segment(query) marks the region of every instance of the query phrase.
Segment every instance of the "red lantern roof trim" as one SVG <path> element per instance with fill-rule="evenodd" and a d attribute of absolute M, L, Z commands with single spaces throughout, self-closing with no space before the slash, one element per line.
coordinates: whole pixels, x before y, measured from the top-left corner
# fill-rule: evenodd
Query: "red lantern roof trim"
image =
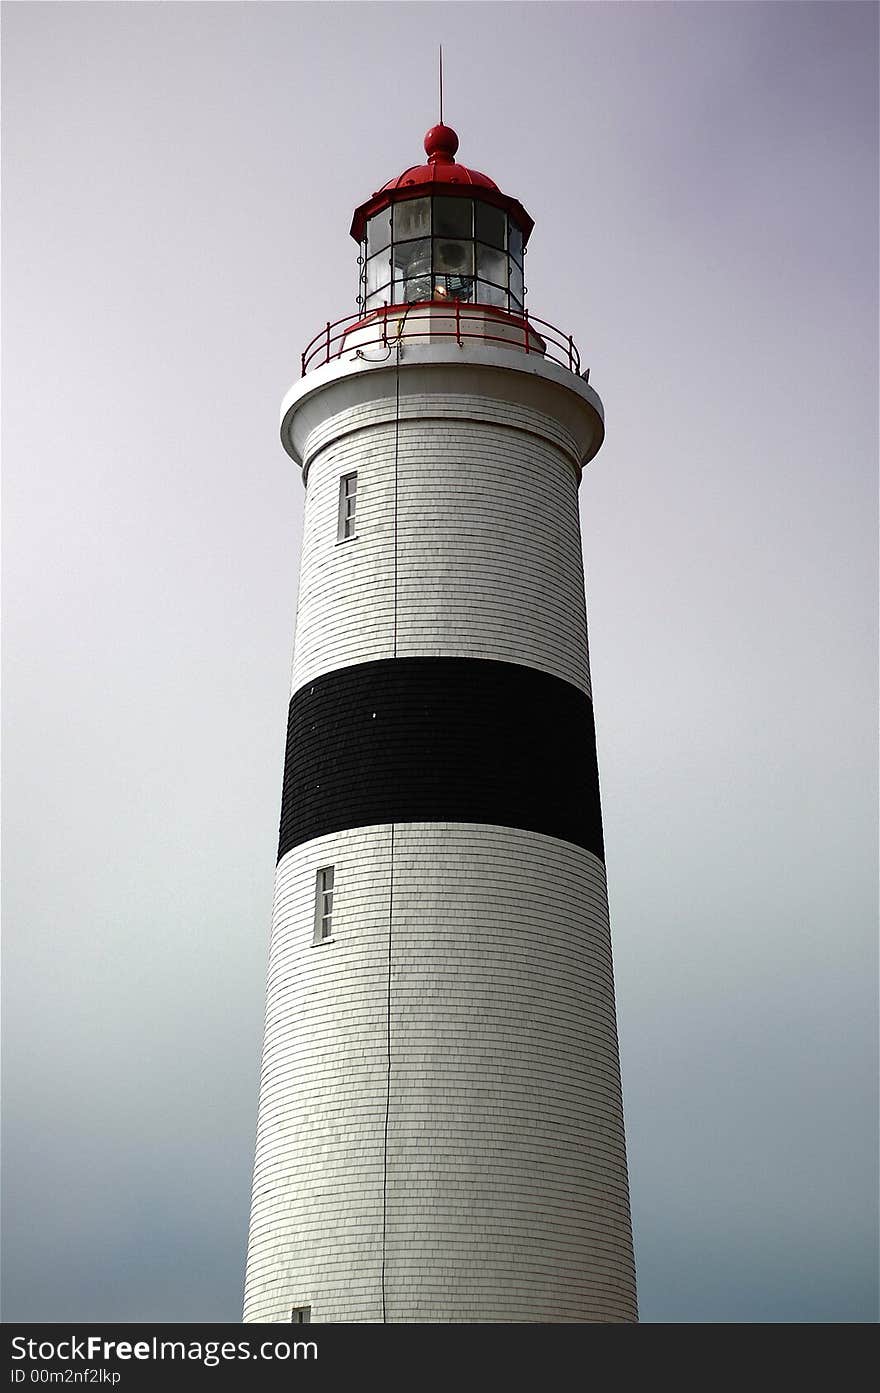
<path fill-rule="evenodd" d="M 454 157 L 458 147 L 458 137 L 451 128 L 441 125 L 428 130 L 424 142 L 429 161 L 422 165 L 414 165 L 386 184 L 355 210 L 351 227 L 351 236 L 359 243 L 364 239 L 367 220 L 391 204 L 432 193 L 448 196 L 476 197 L 506 211 L 520 227 L 525 245 L 534 226 L 533 220 L 519 201 L 504 194 L 488 176 L 455 162 Z"/>

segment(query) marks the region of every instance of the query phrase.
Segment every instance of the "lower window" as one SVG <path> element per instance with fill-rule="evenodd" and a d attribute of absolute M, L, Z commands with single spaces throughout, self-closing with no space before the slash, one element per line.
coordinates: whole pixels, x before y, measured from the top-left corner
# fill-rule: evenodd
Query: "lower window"
<path fill-rule="evenodd" d="M 317 944 L 329 939 L 332 933 L 333 896 L 334 882 L 334 866 L 327 866 L 318 870 L 316 880 L 316 889 L 314 935 L 313 942 Z"/>

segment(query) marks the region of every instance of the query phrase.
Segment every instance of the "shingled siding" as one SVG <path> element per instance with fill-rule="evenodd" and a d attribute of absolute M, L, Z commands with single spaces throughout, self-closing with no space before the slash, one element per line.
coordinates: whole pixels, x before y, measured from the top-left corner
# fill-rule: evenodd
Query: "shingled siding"
<path fill-rule="evenodd" d="M 592 707 L 588 696 L 567 682 L 521 665 L 474 659 L 419 657 L 359 664 L 317 677 L 294 695 L 290 702 L 278 859 L 294 845 L 327 832 L 376 823 L 428 821 L 483 822 L 535 830 L 574 842 L 604 859 Z"/>
<path fill-rule="evenodd" d="M 291 692 L 295 692 L 317 675 L 343 666 L 395 656 L 439 655 L 484 658 L 523 664 L 559 677 L 590 694 L 586 619 L 577 494 L 579 469 L 558 425 L 536 412 L 476 396 L 453 400 L 427 393 L 405 398 L 398 432 L 389 417 L 389 404 L 353 407 L 332 417 L 333 435 L 324 426 L 310 437 L 302 562 Z M 337 541 L 340 478 L 354 471 L 358 473 L 356 537 Z"/>
<path fill-rule="evenodd" d="M 577 497 L 581 463 L 598 448 L 602 405 L 581 381 L 538 363 L 508 373 L 506 360 L 471 362 L 465 350 L 407 347 L 400 362 L 339 363 L 314 390 L 307 383 L 284 409 L 283 438 L 306 480 L 306 509 L 273 928 L 244 1319 L 287 1323 L 296 1307 L 310 1307 L 313 1322 L 631 1321 L 637 1317 Z M 356 472 L 354 524 L 340 528 L 340 482 Z M 316 887 L 330 884 L 332 867 L 332 928 L 316 916 Z"/>
<path fill-rule="evenodd" d="M 290 851 L 278 865 L 245 1311 L 246 1321 L 288 1322 L 292 1306 L 311 1305 L 313 1321 L 381 1321 L 383 1182 L 387 1163 L 386 1305 L 388 1321 L 627 1321 L 636 1315 L 612 973 L 604 869 L 593 854 L 560 839 L 496 826 L 431 822 L 395 826 L 389 826 L 365 827 L 319 837 Z M 335 866 L 332 940 L 313 945 L 316 872 Z M 387 1159 L 384 1144 L 387 1069 L 389 929 L 391 937 L 391 1072 Z"/>

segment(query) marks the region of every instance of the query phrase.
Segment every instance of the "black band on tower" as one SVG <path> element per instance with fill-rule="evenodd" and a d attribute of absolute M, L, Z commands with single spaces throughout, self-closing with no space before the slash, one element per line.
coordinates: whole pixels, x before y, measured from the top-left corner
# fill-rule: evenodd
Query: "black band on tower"
<path fill-rule="evenodd" d="M 604 860 L 592 703 L 585 694 L 564 680 L 522 665 L 468 658 L 412 657 L 352 665 L 323 675 L 296 691 L 290 702 L 278 858 L 295 846 L 326 833 L 363 826 L 396 822 L 477 822 L 532 830 L 575 843 Z"/>

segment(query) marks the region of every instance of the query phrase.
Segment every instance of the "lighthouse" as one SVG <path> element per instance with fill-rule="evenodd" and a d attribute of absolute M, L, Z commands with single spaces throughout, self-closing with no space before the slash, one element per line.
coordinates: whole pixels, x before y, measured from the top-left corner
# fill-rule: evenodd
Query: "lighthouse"
<path fill-rule="evenodd" d="M 305 483 L 305 514 L 270 951 L 244 1313 L 245 1322 L 628 1322 L 638 1319 L 578 505 L 581 474 L 603 443 L 603 409 L 571 339 L 527 308 L 523 265 L 534 222 L 520 202 L 458 159 L 458 136 L 442 123 L 424 137 L 425 157 L 356 208 L 350 232 L 359 247 L 358 311 L 324 326 L 302 354 L 302 375 L 282 402 L 281 440 Z"/>

